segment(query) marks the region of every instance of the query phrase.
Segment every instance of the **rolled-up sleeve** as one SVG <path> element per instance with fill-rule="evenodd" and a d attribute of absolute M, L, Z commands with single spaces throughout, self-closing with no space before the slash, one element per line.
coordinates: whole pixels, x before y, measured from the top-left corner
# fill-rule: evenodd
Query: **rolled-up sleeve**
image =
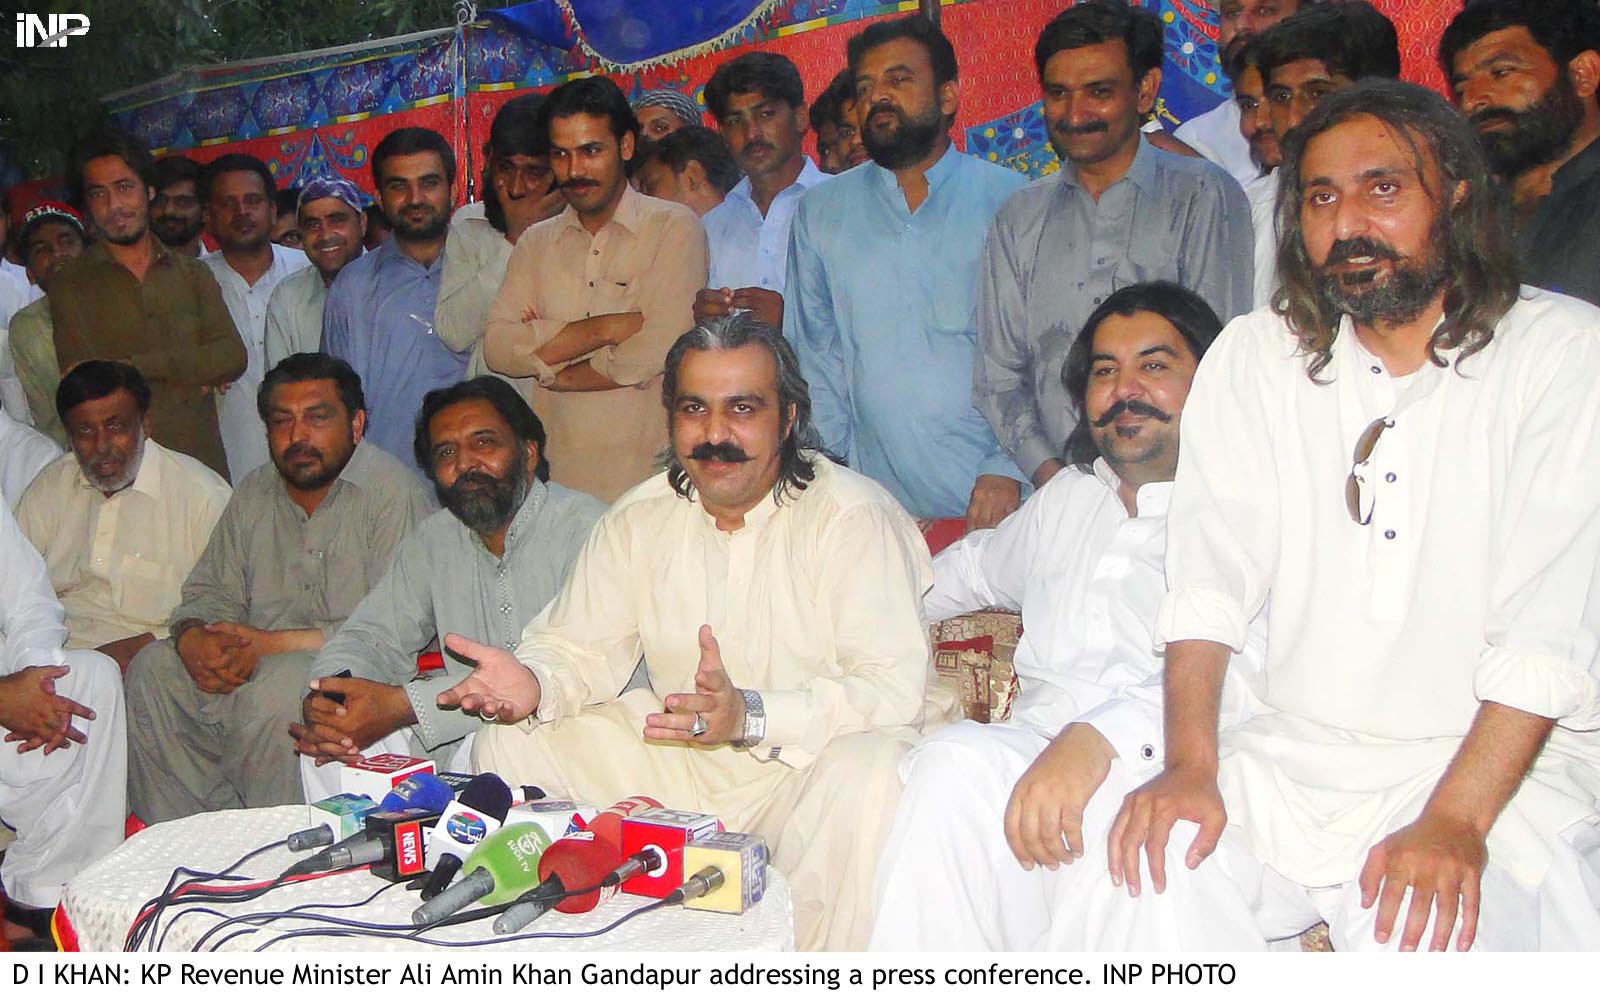
<path fill-rule="evenodd" d="M 1168 544 L 1166 563 L 1168 586 L 1155 629 L 1156 649 L 1179 640 L 1207 640 L 1223 644 L 1238 652 L 1244 649 L 1250 621 L 1263 606 L 1278 560 L 1280 518 L 1276 469 L 1263 428 L 1270 426 L 1263 402 L 1267 395 L 1259 379 L 1259 365 L 1250 352 L 1265 353 L 1261 340 L 1251 335 L 1248 318 L 1229 324 L 1202 360 L 1184 409 L 1180 433 L 1179 463 L 1167 520 Z"/>
<path fill-rule="evenodd" d="M 511 253 L 500 287 L 489 309 L 483 340 L 483 360 L 494 372 L 513 377 L 535 377 L 544 385 L 553 380 L 557 369 L 540 360 L 535 352 L 562 330 L 566 322 L 535 317 L 526 321 L 521 318 L 530 305 L 537 310 L 539 302 L 539 260 L 547 252 L 554 252 L 556 248 L 545 230 L 537 227 L 525 233 Z"/>
<path fill-rule="evenodd" d="M 905 514 L 862 504 L 840 512 L 832 520 L 821 543 L 819 593 L 824 595 L 834 635 L 835 668 L 785 690 L 760 690 L 768 722 L 763 742 L 751 748 L 751 754 L 799 768 L 809 765 L 829 741 L 838 736 L 881 728 L 920 725 L 931 676 L 931 654 L 921 614 L 921 597 L 931 584 L 932 568 L 925 542 Z"/>
<path fill-rule="evenodd" d="M 1600 366 L 1600 330 L 1590 329 L 1571 339 L 1561 359 L 1541 366 L 1545 384 L 1528 386 L 1524 419 L 1510 445 L 1506 491 L 1493 529 L 1490 604 L 1474 685 L 1475 697 L 1554 720 L 1564 728 L 1586 732 L 1600 729 L 1600 527 L 1600 383 L 1593 375 Z"/>

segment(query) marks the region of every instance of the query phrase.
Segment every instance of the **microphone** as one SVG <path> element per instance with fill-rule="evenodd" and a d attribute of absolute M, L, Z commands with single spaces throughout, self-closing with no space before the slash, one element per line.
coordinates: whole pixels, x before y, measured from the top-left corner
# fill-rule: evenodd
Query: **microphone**
<path fill-rule="evenodd" d="M 683 851 L 686 845 L 722 831 L 722 823 L 713 815 L 654 808 L 622 820 L 622 850 L 626 860 L 603 879 L 602 886 L 620 885 L 623 892 L 654 898 L 665 898 L 685 882 Z"/>
<path fill-rule="evenodd" d="M 503 827 L 480 842 L 467 858 L 461 878 L 438 895 L 425 902 L 411 913 L 416 926 L 429 926 L 475 902 L 490 906 L 513 900 L 538 884 L 537 864 L 541 855 L 552 843 L 549 833 L 536 824 L 517 824 Z"/>
<path fill-rule="evenodd" d="M 660 803 L 650 797 L 638 796 L 620 801 L 595 816 L 587 830 L 556 840 L 540 857 L 538 871 L 541 881 L 537 887 L 525 894 L 496 920 L 494 931 L 501 934 L 514 933 L 553 908 L 568 913 L 589 912 L 616 893 L 615 885 L 602 888 L 602 879 L 622 863 L 621 832 L 623 819 L 628 815 L 659 807 Z"/>
<path fill-rule="evenodd" d="M 460 870 L 465 859 L 477 844 L 503 824 L 512 802 L 512 791 L 499 776 L 490 773 L 476 775 L 460 792 L 458 798 L 447 806 L 430 834 L 428 844 L 429 853 L 435 860 L 434 870 L 422 889 L 421 898 L 426 901 L 441 893 Z"/>
<path fill-rule="evenodd" d="M 699 882 L 678 901 L 687 908 L 740 915 L 762 900 L 767 886 L 768 852 L 764 839 L 756 834 L 721 832 L 691 843 L 684 848 L 683 863 L 686 870 L 694 870 L 698 874 L 686 882 L 683 888 L 689 891 L 696 879 L 710 871 L 717 872 L 716 884 L 706 885 L 701 892 Z"/>
<path fill-rule="evenodd" d="M 285 847 L 292 853 L 330 845 L 343 836 L 348 836 L 351 828 L 359 825 L 366 814 L 376 810 L 379 805 L 368 796 L 340 793 L 310 804 L 308 810 L 312 826 L 292 833 L 285 838 Z"/>
<path fill-rule="evenodd" d="M 668 904 L 683 904 L 687 906 L 690 901 L 697 900 L 724 886 L 726 879 L 723 871 L 715 866 L 707 866 L 685 880 L 683 885 L 667 894 L 664 898 Z"/>
<path fill-rule="evenodd" d="M 376 815 L 411 811 L 421 816 L 430 816 L 435 820 L 452 799 L 449 786 L 430 773 L 418 773 L 407 778 L 393 787 L 372 812 L 364 816 L 364 830 L 297 863 L 285 872 L 285 876 L 297 875 L 357 866 L 384 860 L 379 833 L 392 833 L 392 827 L 381 824 L 375 829 L 372 821 Z M 420 860 L 413 874 L 423 870 Z"/>

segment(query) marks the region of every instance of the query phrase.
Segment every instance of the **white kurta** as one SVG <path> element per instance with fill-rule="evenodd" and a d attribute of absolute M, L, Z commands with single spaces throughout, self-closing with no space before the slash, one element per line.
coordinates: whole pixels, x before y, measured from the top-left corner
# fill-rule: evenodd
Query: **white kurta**
<path fill-rule="evenodd" d="M 923 603 L 928 619 L 939 620 L 987 606 L 1021 611 L 1024 629 L 1014 660 L 1021 689 L 1009 722 L 986 725 L 963 721 L 935 733 L 916 747 L 901 768 L 907 784 L 878 872 L 874 950 L 923 950 L 937 947 L 1035 949 L 1053 946 L 1057 916 L 1071 910 L 1077 880 L 1089 871 L 1104 879 L 1104 834 L 1125 790 L 1155 774 L 1162 761 L 1161 658 L 1155 651 L 1152 630 L 1165 589 L 1166 512 L 1171 483 L 1149 483 L 1136 494 L 1137 516 L 1129 517 L 1118 492 L 1119 481 L 1102 460 L 1091 475 L 1069 468 L 1056 476 L 994 530 L 973 532 L 942 552 L 934 563 L 935 584 Z M 1023 871 L 1004 840 L 1003 813 L 1016 781 L 1055 735 L 1073 721 L 1092 725 L 1113 745 L 1119 766 L 1085 819 L 1096 832 L 1085 834 L 1086 859 L 1059 872 Z M 1246 685 L 1234 680 L 1228 685 L 1222 721 L 1232 725 L 1255 708 Z M 1241 666 L 1264 658 L 1265 621 L 1254 627 Z"/>
<path fill-rule="evenodd" d="M 1222 100 L 1214 108 L 1183 123 L 1174 130 L 1175 137 L 1189 145 L 1204 158 L 1225 170 L 1243 186 L 1260 175 L 1260 169 L 1252 158 L 1249 144 L 1240 130 L 1241 113 L 1236 102 L 1230 97 Z"/>
<path fill-rule="evenodd" d="M 1541 887 L 1553 861 L 1571 853 L 1557 833 L 1595 822 L 1600 794 L 1600 578 L 1600 309 L 1563 296 L 1525 288 L 1485 350 L 1446 370 L 1428 364 L 1402 387 L 1344 323 L 1319 386 L 1308 379 L 1284 320 L 1261 310 L 1231 323 L 1202 362 L 1184 413 L 1180 466 L 1169 519 L 1168 593 L 1156 632 L 1160 640 L 1206 639 L 1241 648 L 1250 616 L 1271 596 L 1269 658 L 1256 690 L 1271 710 L 1222 735 L 1220 780 L 1232 828 L 1256 858 L 1303 887 L 1353 882 L 1372 844 L 1414 819 L 1485 700 L 1554 719 L 1558 728 L 1489 837 L 1490 864 L 1526 890 Z M 1372 420 L 1394 418 L 1373 454 L 1367 476 L 1375 492 L 1372 522 L 1363 528 L 1348 517 L 1343 493 L 1354 444 Z"/>
<path fill-rule="evenodd" d="M 943 721 L 952 704 L 943 690 L 929 703 L 932 667 L 919 601 L 930 582 L 928 551 L 915 524 L 886 491 L 861 475 L 817 458 L 815 480 L 779 505 L 766 496 L 737 532 L 720 531 L 699 503 L 675 496 L 662 473 L 630 491 L 598 522 L 566 586 L 544 615 L 530 625 L 516 654 L 540 679 L 542 695 L 536 719 L 515 727 L 487 726 L 479 733 L 474 762 L 481 768 L 587 800 L 606 803 L 631 794 L 652 794 L 670 807 L 717 813 L 729 827 L 767 835 L 775 864 L 791 878 L 795 893 L 797 937 L 803 947 L 861 947 L 870 921 L 871 872 L 898 794 L 897 764 L 925 719 Z M 768 720 L 765 741 L 750 749 L 685 747 L 642 741 L 643 718 L 669 693 L 694 691 L 700 625 L 711 624 L 733 685 L 761 692 Z M 619 696 L 643 653 L 652 685 Z"/>
<path fill-rule="evenodd" d="M 47 437 L 26 424 L 14 419 L 10 413 L 0 410 L 0 495 L 8 509 L 15 510 L 25 490 L 43 468 L 62 454 L 62 449 Z"/>
<path fill-rule="evenodd" d="M 1279 173 L 1274 171 L 1244 184 L 1245 197 L 1249 203 L 1254 234 L 1254 288 L 1253 305 L 1258 309 L 1268 305 L 1277 284 L 1277 233 L 1275 221 L 1275 211 L 1279 185 Z"/>
<path fill-rule="evenodd" d="M 126 727 L 119 674 L 114 661 L 95 651 L 63 652 L 66 636 L 62 607 L 55 597 L 44 561 L 26 540 L 7 506 L 0 507 L 0 631 L 0 676 L 8 676 L 33 665 L 67 665 L 70 673 L 55 681 L 56 693 L 90 707 L 98 717 L 93 721 L 74 719 L 73 723 L 88 739 L 84 745 L 70 743 L 47 756 L 40 750 L 18 755 L 13 744 L 0 744 L 0 820 L 17 831 L 17 840 L 7 849 L 0 875 L 8 895 L 27 906 L 54 907 L 67 880 L 121 843 L 126 810 Z"/>
<path fill-rule="evenodd" d="M 710 250 L 708 287 L 715 289 L 753 287 L 784 293 L 786 283 L 790 228 L 801 198 L 812 188 L 831 179 L 807 157 L 795 182 L 775 196 L 764 216 L 753 201 L 749 177 L 742 179 L 719 204 L 702 218 Z"/>
<path fill-rule="evenodd" d="M 257 391 L 266 373 L 265 344 L 267 310 L 273 292 L 283 280 L 311 265 L 303 251 L 270 244 L 273 256 L 272 266 L 251 286 L 232 268 L 222 253 L 202 258 L 216 279 L 232 320 L 246 348 L 248 361 L 246 370 L 218 400 L 219 424 L 232 482 L 240 482 L 246 474 L 270 460 L 265 430 L 257 409 Z"/>

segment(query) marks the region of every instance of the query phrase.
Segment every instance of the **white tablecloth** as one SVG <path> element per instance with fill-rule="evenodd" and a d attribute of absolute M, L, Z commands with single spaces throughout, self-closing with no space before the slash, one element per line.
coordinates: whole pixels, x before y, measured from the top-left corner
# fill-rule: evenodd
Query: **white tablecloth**
<path fill-rule="evenodd" d="M 66 889 L 62 904 L 84 951 L 119 951 L 140 906 L 162 890 L 178 864 L 203 871 L 220 871 L 246 853 L 307 825 L 304 805 L 203 814 L 147 828 L 73 880 Z M 602 936 L 575 939 L 539 938 L 495 941 L 490 919 L 427 931 L 417 939 L 317 934 L 272 943 L 267 950 L 342 951 L 414 951 L 441 948 L 426 941 L 485 941 L 476 948 L 510 951 L 793 951 L 794 937 L 790 891 L 781 873 L 769 868 L 764 900 L 740 917 L 668 906 L 639 917 Z M 284 886 L 248 903 L 179 903 L 169 906 L 147 949 L 166 931 L 163 951 L 190 951 L 208 930 L 229 918 L 252 912 L 277 912 L 313 904 L 308 913 L 410 927 L 410 912 L 420 903 L 419 895 L 360 871 Z M 524 933 L 569 933 L 596 930 L 652 900 L 620 893 L 589 914 L 548 913 L 524 929 Z M 204 950 L 253 951 L 285 932 L 324 926 L 305 919 L 283 918 L 258 927 L 240 922 L 221 930 L 207 941 Z M 238 873 L 268 881 L 303 856 L 279 847 L 250 861 Z M 389 886 L 366 906 L 330 910 L 329 905 L 356 903 Z M 198 912 L 201 906 L 222 915 Z"/>

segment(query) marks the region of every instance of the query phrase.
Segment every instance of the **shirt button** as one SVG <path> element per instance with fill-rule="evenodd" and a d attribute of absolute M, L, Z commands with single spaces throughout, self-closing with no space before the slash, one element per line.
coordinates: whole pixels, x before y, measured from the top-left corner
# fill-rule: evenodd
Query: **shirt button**
<path fill-rule="evenodd" d="M 594 249 L 592 252 L 593 256 L 598 256 L 600 255 L 600 251 L 598 249 Z"/>
<path fill-rule="evenodd" d="M 1382 368 L 1376 365 L 1372 365 L 1370 369 L 1371 373 L 1378 375 L 1382 374 Z"/>
<path fill-rule="evenodd" d="M 1095 296 L 1093 300 L 1095 305 L 1100 305 L 1103 301 L 1103 297 L 1099 296 Z"/>
<path fill-rule="evenodd" d="M 590 281 L 589 283 L 588 281 L 588 286 L 592 288 L 596 284 L 592 281 Z"/>
<path fill-rule="evenodd" d="M 1397 479 L 1397 475 L 1392 472 L 1386 474 L 1385 481 L 1389 483 L 1394 483 Z"/>
<path fill-rule="evenodd" d="M 1149 744 L 1145 744 L 1141 746 L 1140 754 L 1142 758 L 1146 760 L 1153 760 L 1155 756 L 1155 748 Z"/>
<path fill-rule="evenodd" d="M 1396 533 L 1393 529 L 1389 529 L 1384 532 L 1385 539 L 1390 540 L 1394 540 L 1396 537 Z"/>

